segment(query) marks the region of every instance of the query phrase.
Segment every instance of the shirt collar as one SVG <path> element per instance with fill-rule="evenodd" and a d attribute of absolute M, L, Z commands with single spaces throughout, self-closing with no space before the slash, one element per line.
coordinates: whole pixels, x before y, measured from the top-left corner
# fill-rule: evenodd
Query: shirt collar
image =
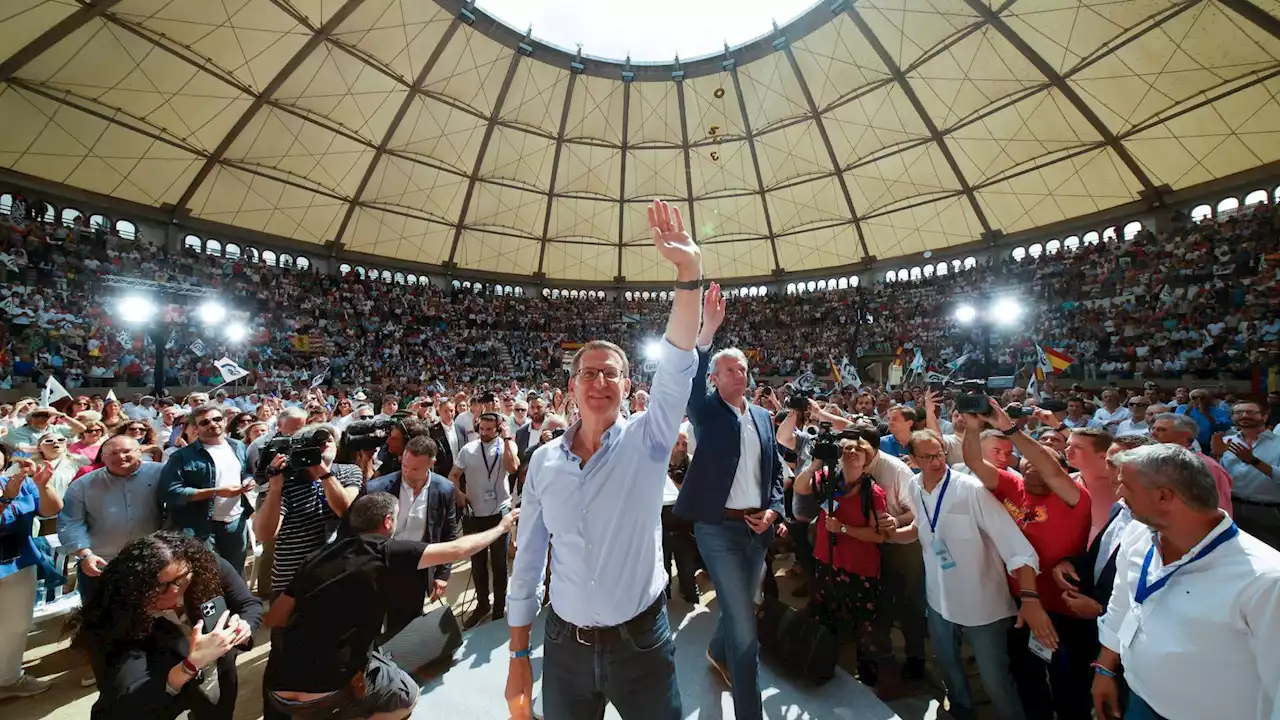
<path fill-rule="evenodd" d="M 1166 569 L 1173 568 L 1186 563 L 1196 556 L 1202 549 L 1234 524 L 1232 518 L 1223 510 L 1219 509 L 1220 521 L 1202 540 L 1192 547 L 1179 559 L 1162 567 Z M 1152 528 L 1151 532 L 1153 545 L 1159 543 L 1159 532 Z M 1155 555 L 1160 556 L 1158 548 Z"/>
<path fill-rule="evenodd" d="M 629 418 L 619 413 L 615 423 L 604 432 L 601 441 L 601 447 L 608 446 L 632 422 Z M 561 450 L 568 459 L 573 457 L 571 449 L 572 442 L 581 425 L 580 418 L 561 436 Z"/>

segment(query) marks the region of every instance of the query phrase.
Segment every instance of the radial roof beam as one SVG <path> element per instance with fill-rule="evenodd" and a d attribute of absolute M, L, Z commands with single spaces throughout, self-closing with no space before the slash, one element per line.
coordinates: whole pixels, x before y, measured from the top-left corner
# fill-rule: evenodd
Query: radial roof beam
<path fill-rule="evenodd" d="M 1231 9 L 1274 37 L 1280 40 L 1280 20 L 1268 12 L 1249 0 L 1219 0 L 1221 4 Z"/>
<path fill-rule="evenodd" d="M 553 153 L 553 160 L 548 189 L 548 194 L 541 239 L 538 264 L 535 278 L 545 278 L 544 264 L 558 179 L 560 161 L 563 150 L 574 90 L 575 91 L 580 64 L 574 61 L 571 66 Z"/>
<path fill-rule="evenodd" d="M 783 271 L 777 247 L 777 243 L 759 161 L 758 154 L 746 104 L 735 60 L 731 57 L 723 63 L 723 68 L 730 73 L 742 120 L 744 133 L 749 150 L 765 221 L 767 234 L 775 264 L 774 273 L 777 274 Z"/>
<path fill-rule="evenodd" d="M 206 160 L 174 207 L 173 216 L 186 211 L 186 207 L 200 187 L 214 169 L 223 159 L 230 148 L 252 121 L 257 114 L 311 54 L 327 40 L 349 16 L 363 4 L 364 0 L 347 0 L 277 73 L 264 89 L 253 101 Z"/>
<path fill-rule="evenodd" d="M 1085 119 L 1103 141 L 1121 160 L 1144 189 L 1143 198 L 1156 204 L 1160 203 L 1160 191 L 1145 171 L 1116 135 L 1101 119 L 1068 82 L 1036 51 L 1002 19 L 998 13 L 992 11 L 983 0 L 965 0 L 969 7 L 994 29 L 1035 67 Z"/>
<path fill-rule="evenodd" d="M 686 226 L 692 238 L 697 241 L 698 237 L 693 187 L 691 161 L 691 153 L 686 112 L 685 90 L 683 85 L 684 75 L 682 71 L 675 77 L 678 108 L 680 117 L 681 137 L 686 185 L 686 201 L 688 205 L 688 218 Z"/>
<path fill-rule="evenodd" d="M 793 51 L 785 36 L 780 35 L 774 42 L 775 49 L 780 47 L 794 73 L 826 151 L 855 229 L 862 252 L 863 260 L 871 256 L 848 185 L 817 104 Z"/>
<path fill-rule="evenodd" d="M 622 75 L 623 85 L 623 99 L 620 158 L 619 213 L 618 219 L 617 254 L 615 282 L 624 282 L 625 278 L 623 274 L 624 246 L 625 237 L 624 232 L 626 212 L 626 186 L 629 134 L 629 127 L 631 92 L 634 75 L 630 69 L 629 57 Z"/>
<path fill-rule="evenodd" d="M 451 269 L 456 268 L 456 255 L 462 236 L 477 182 L 482 169 L 485 157 L 498 123 L 506 98 L 513 83 L 520 60 L 527 53 L 532 53 L 532 47 L 522 43 L 513 54 L 496 98 L 486 126 L 459 213 L 453 240 L 445 267 Z"/>
<path fill-rule="evenodd" d="M 0 83 L 6 82 L 30 62 L 114 6 L 122 0 L 99 0 L 81 7 L 67 16 L 17 51 L 0 65 Z"/>
<path fill-rule="evenodd" d="M 853 21 L 916 111 L 929 134 L 953 172 L 962 192 L 983 229 L 985 238 L 994 238 L 993 229 L 972 187 L 965 177 L 947 143 L 945 138 L 927 111 L 899 66 L 864 19 L 851 3 L 844 7 L 848 17 Z"/>
<path fill-rule="evenodd" d="M 436 46 L 425 62 L 412 87 L 406 93 L 405 98 L 387 129 L 366 170 L 349 204 L 337 231 L 330 245 L 330 256 L 334 257 L 341 249 L 341 242 L 358 207 L 376 169 L 417 96 L 421 93 L 431 72 L 458 29 L 462 21 L 459 16 L 455 16 L 440 38 Z"/>

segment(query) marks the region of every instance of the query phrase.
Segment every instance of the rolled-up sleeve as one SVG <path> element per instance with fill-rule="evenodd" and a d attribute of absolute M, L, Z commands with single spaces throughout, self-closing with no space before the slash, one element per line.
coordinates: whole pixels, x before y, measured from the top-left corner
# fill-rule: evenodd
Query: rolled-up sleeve
<path fill-rule="evenodd" d="M 643 435 L 650 457 L 657 459 L 668 459 L 677 437 L 680 425 L 689 402 L 693 378 L 698 364 L 698 353 L 694 350 L 681 350 L 664 338 L 659 347 L 659 360 L 650 391 L 649 405 L 645 413 L 635 421 L 643 424 Z"/>
<path fill-rule="evenodd" d="M 995 545 L 1010 574 L 1015 570 L 1022 567 L 1030 567 L 1039 574 L 1039 561 L 1037 553 L 1005 509 L 990 492 L 972 491 L 970 495 L 972 505 L 982 528 Z"/>
<path fill-rule="evenodd" d="M 517 532 L 517 550 L 508 584 L 507 607 L 507 619 L 510 627 L 522 627 L 532 624 L 540 608 L 547 558 L 547 553 L 550 537 L 544 519 L 539 480 L 541 461 L 548 452 L 560 451 L 558 446 L 534 455 L 527 472 L 521 506 Z"/>

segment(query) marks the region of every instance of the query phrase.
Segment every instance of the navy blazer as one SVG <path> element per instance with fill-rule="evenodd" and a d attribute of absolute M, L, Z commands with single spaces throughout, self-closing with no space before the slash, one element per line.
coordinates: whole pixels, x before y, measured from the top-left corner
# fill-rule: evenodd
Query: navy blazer
<path fill-rule="evenodd" d="M 741 454 L 741 430 L 738 413 L 723 401 L 716 390 L 708 388 L 707 380 L 711 353 L 698 348 L 699 364 L 694 376 L 687 412 L 697 442 L 697 450 L 691 461 L 674 509 L 676 515 L 686 520 L 706 522 L 721 522 Z M 772 509 L 780 516 L 784 515 L 782 461 L 778 454 L 772 416 L 767 410 L 747 402 L 750 419 L 754 422 L 761 446 L 760 471 L 762 490 L 759 508 Z"/>

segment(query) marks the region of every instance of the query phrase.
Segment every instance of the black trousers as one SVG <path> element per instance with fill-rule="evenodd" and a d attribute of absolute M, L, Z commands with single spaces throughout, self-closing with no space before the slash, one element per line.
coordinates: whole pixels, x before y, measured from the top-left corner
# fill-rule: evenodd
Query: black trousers
<path fill-rule="evenodd" d="M 509 535 L 504 533 L 495 541 L 472 556 L 471 561 L 471 571 L 475 584 L 478 609 L 490 608 L 490 568 L 493 573 L 494 604 L 504 610 L 507 590 L 507 551 Z M 503 517 L 500 513 L 492 516 L 464 518 L 463 524 L 464 534 L 472 534 L 485 531 L 497 526 Z"/>
<path fill-rule="evenodd" d="M 1011 671 L 1028 720 L 1053 720 L 1055 713 L 1058 720 L 1089 720 L 1092 716 L 1092 689 L 1093 673 L 1091 663 L 1097 658 L 1098 646 L 1096 620 L 1079 618 L 1050 612 L 1050 617 L 1059 638 L 1059 647 L 1047 664 L 1029 649 L 1030 628 L 1013 628 L 1009 634 Z"/>
<path fill-rule="evenodd" d="M 696 595 L 697 587 L 695 578 L 699 557 L 692 523 L 675 516 L 672 507 L 668 506 L 662 509 L 661 520 L 663 532 L 663 547 L 664 569 L 668 574 L 669 580 L 672 562 L 674 559 L 680 592 L 685 596 Z"/>

